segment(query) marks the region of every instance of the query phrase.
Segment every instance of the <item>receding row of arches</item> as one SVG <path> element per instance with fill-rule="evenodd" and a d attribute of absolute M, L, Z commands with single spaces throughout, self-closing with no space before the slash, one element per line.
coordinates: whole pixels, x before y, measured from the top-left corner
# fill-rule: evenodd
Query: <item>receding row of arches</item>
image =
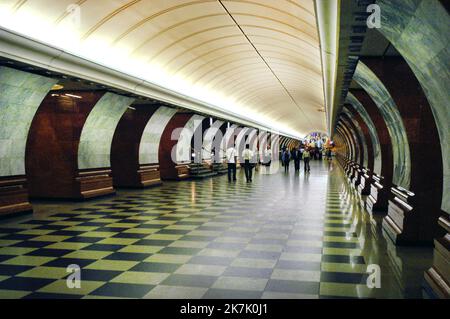
<path fill-rule="evenodd" d="M 297 141 L 289 137 L 227 121 L 155 101 L 146 101 L 137 97 L 127 96 L 103 89 L 68 89 L 78 84 L 66 84 L 65 88 L 54 88 L 58 80 L 38 74 L 0 65 L 0 81 L 2 88 L 1 102 L 7 106 L 2 113 L 2 124 L 1 129 L 2 142 L 0 176 L 0 212 L 5 215 L 32 210 L 29 198 L 75 199 L 80 200 L 114 193 L 117 187 L 143 187 L 159 185 L 162 180 L 178 180 L 194 177 L 192 165 L 199 165 L 213 175 L 224 172 L 224 156 L 228 147 L 234 144 L 240 155 L 247 144 L 254 150 L 265 150 L 269 146 L 277 159 L 280 146 L 294 146 Z"/>
<path fill-rule="evenodd" d="M 353 77 L 353 81 L 337 120 L 333 138 L 336 143 L 336 152 L 350 183 L 362 197 L 361 201 L 369 213 L 381 215 L 381 227 L 384 234 L 396 244 L 401 245 L 435 244 L 433 267 L 426 272 L 425 291 L 431 296 L 449 298 L 448 249 L 448 235 L 450 231 L 449 168 L 448 148 L 450 115 L 448 106 L 450 79 L 448 59 L 443 53 L 449 47 L 449 35 L 444 26 L 448 24 L 448 11 L 439 1 L 419 1 L 410 7 L 405 3 L 395 3 L 383 0 L 377 2 L 383 13 L 381 22 L 383 27 L 378 30 L 399 53 L 395 56 L 360 56 Z M 421 35 L 425 33 L 427 37 L 417 37 L 419 27 Z M 435 23 L 436 19 L 443 23 Z"/>

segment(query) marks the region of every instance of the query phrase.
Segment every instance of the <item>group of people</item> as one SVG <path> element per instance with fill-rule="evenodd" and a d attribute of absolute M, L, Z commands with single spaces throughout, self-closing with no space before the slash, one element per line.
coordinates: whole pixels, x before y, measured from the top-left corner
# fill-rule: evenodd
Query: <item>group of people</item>
<path fill-rule="evenodd" d="M 261 151 L 260 158 L 258 159 L 254 151 L 250 149 L 250 145 L 246 144 L 244 151 L 242 153 L 242 157 L 244 170 L 247 183 L 251 183 L 253 175 L 253 169 L 257 166 L 258 162 L 267 167 L 271 166 L 272 157 L 272 153 L 269 144 L 265 149 Z M 236 181 L 236 173 L 238 158 L 238 151 L 233 147 L 229 147 L 226 152 L 226 160 L 228 167 L 228 182 Z"/>
<path fill-rule="evenodd" d="M 281 160 L 283 167 L 284 165 L 285 172 L 289 172 L 290 161 L 292 160 L 294 161 L 295 171 L 298 172 L 300 171 L 300 161 L 303 160 L 304 164 L 304 171 L 309 173 L 310 169 L 310 162 L 312 150 L 308 147 L 304 148 L 299 147 L 291 150 L 290 152 L 288 148 L 283 148 L 281 155 Z"/>
<path fill-rule="evenodd" d="M 291 150 L 285 147 L 282 148 L 280 159 L 285 170 L 285 172 L 289 172 L 289 165 L 291 160 L 294 160 L 295 171 L 298 172 L 300 171 L 300 163 L 303 159 L 304 165 L 304 171 L 309 173 L 310 169 L 310 160 L 322 160 L 323 156 L 325 156 L 327 160 L 332 160 L 332 150 L 333 144 L 330 143 L 325 146 L 321 140 L 316 141 L 312 139 L 312 141 L 301 143 L 300 146 Z"/>
<path fill-rule="evenodd" d="M 300 171 L 300 162 L 304 161 L 304 172 L 310 172 L 310 159 L 322 159 L 322 156 L 318 157 L 317 152 L 317 146 L 314 144 L 301 144 L 300 146 L 291 150 L 285 147 L 282 150 L 280 159 L 285 172 L 289 172 L 290 161 L 293 159 L 296 173 Z M 250 145 L 248 143 L 241 155 L 241 159 L 245 173 L 247 183 L 252 183 L 253 170 L 259 162 L 266 167 L 270 167 L 272 159 L 272 153 L 269 145 L 259 154 L 260 160 L 254 151 L 250 149 Z M 228 182 L 236 181 L 236 173 L 239 154 L 235 147 L 231 147 L 226 150 L 226 160 L 228 167 Z M 327 159 L 331 159 L 331 148 L 324 148 L 326 151 L 325 155 Z M 322 154 L 322 149 L 320 149 L 320 153 Z"/>
<path fill-rule="evenodd" d="M 248 143 L 242 153 L 243 164 L 247 183 L 252 182 L 253 169 L 256 165 L 257 161 L 255 154 L 250 148 Z M 236 181 L 236 166 L 238 159 L 238 151 L 233 147 L 229 147 L 226 152 L 226 158 L 228 166 L 228 182 Z M 265 151 L 264 156 L 268 155 Z"/>

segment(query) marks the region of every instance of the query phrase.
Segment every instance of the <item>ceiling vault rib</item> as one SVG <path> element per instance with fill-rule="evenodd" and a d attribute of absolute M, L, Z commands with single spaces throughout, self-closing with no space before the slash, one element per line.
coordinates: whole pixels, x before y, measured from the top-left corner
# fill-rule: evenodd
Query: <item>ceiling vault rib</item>
<path fill-rule="evenodd" d="M 54 23 L 57 25 L 68 16 L 71 14 L 70 10 L 67 10 L 57 18 Z M 79 0 L 74 4 L 80 7 L 88 0 Z"/>
<path fill-rule="evenodd" d="M 255 51 L 270 71 L 282 87 L 291 100 L 302 113 L 311 125 L 312 123 L 310 120 L 307 116 L 303 109 L 295 100 L 291 94 L 276 74 L 265 59 L 261 54 L 253 43 L 232 15 L 227 8 L 223 3 L 222 0 L 218 0 L 218 1 L 225 11 L 229 16 L 246 39 L 250 45 L 254 48 Z"/>
<path fill-rule="evenodd" d="M 105 23 L 113 17 L 119 14 L 130 7 L 140 2 L 142 0 L 134 0 L 129 2 L 110 13 L 102 19 L 84 34 L 82 37 L 83 40 L 87 39 L 90 36 L 97 30 Z"/>
<path fill-rule="evenodd" d="M 270 130 L 276 130 L 292 137 L 301 138 L 311 131 L 323 132 L 326 125 L 326 114 L 320 111 L 324 103 L 321 40 L 318 30 L 316 2 L 337 0 L 118 0 L 111 1 L 71 0 L 60 1 L 58 5 L 50 6 L 51 0 L 3 0 L 8 4 L 0 7 L 0 41 L 7 43 L 8 47 L 0 45 L 0 58 L 17 61 L 30 67 L 23 71 L 47 70 L 47 76 L 66 75 L 60 80 L 65 89 L 76 87 L 83 90 L 106 90 L 138 99 L 138 103 L 155 104 L 149 100 L 160 101 L 165 105 L 208 116 L 227 119 L 245 126 L 255 126 Z M 380 49 L 380 53 L 386 48 L 384 44 Z M 83 15 L 79 20 L 79 9 Z"/>
<path fill-rule="evenodd" d="M 14 8 L 14 12 L 18 11 L 27 1 L 28 0 L 20 0 L 17 2 L 16 3 L 13 8 Z"/>

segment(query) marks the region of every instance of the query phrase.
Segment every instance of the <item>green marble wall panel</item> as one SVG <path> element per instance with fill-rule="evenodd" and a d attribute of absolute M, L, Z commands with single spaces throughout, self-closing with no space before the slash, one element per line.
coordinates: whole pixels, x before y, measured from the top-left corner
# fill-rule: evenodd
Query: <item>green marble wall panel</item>
<path fill-rule="evenodd" d="M 221 143 L 220 158 L 221 159 L 223 159 L 226 153 L 226 151 L 231 141 L 230 141 L 233 137 L 237 131 L 238 126 L 234 124 L 233 124 L 226 130 Z"/>
<path fill-rule="evenodd" d="M 339 124 L 337 127 L 337 129 L 340 133 L 343 139 L 346 144 L 346 147 L 348 159 L 355 161 L 354 151 L 353 147 L 353 143 L 350 141 L 348 136 L 347 135 L 347 134 Z"/>
<path fill-rule="evenodd" d="M 107 92 L 96 104 L 90 112 L 82 130 L 80 140 L 78 151 L 78 169 L 84 169 L 110 167 L 110 155 L 113 136 L 118 123 L 123 114 L 134 99 Z"/>
<path fill-rule="evenodd" d="M 258 130 L 254 128 L 251 128 L 251 130 L 248 134 L 246 144 L 249 144 L 249 148 L 255 152 L 257 151 L 258 141 L 258 136 L 257 138 Z"/>
<path fill-rule="evenodd" d="M 350 103 L 353 107 L 359 114 L 364 121 L 367 126 L 369 130 L 369 134 L 372 142 L 374 161 L 374 168 L 373 170 L 376 174 L 381 175 L 381 171 L 382 159 L 381 149 L 376 128 L 368 113 L 364 107 L 360 102 L 353 94 L 349 92 L 346 99 L 346 103 Z"/>
<path fill-rule="evenodd" d="M 350 125 L 348 123 L 346 118 L 341 118 L 342 125 L 342 129 L 346 134 L 353 149 L 352 152 L 352 158 L 356 163 L 360 164 L 360 160 L 361 152 L 359 144 L 356 136 Z"/>
<path fill-rule="evenodd" d="M 242 160 L 241 155 L 245 147 L 245 135 L 250 133 L 250 131 L 251 129 L 247 127 L 243 127 L 236 136 L 235 147 L 238 153 L 238 157 L 241 162 Z M 282 145 L 281 141 L 284 140 L 284 137 L 280 137 L 280 145 Z"/>
<path fill-rule="evenodd" d="M 182 129 L 176 146 L 176 163 L 182 163 L 191 162 L 191 153 L 192 155 L 191 143 L 194 133 L 199 126 L 202 125 L 202 121 L 206 118 L 196 114 L 191 117 Z"/>
<path fill-rule="evenodd" d="M 235 142 L 236 148 L 239 148 L 241 145 L 243 140 L 250 129 L 251 128 L 246 127 L 243 127 L 239 132 L 236 137 L 236 141 Z M 280 145 L 283 145 L 282 142 L 284 139 L 284 137 L 280 137 Z"/>
<path fill-rule="evenodd" d="M 377 0 L 381 10 L 381 21 L 382 25 L 380 31 L 392 44 L 408 63 L 422 87 L 431 107 L 439 134 L 442 154 L 444 179 L 443 180 L 443 196 L 441 208 L 450 214 L 450 156 L 450 125 L 450 108 L 448 104 L 450 100 L 450 35 L 449 31 L 450 19 L 449 14 L 438 0 L 411 0 L 407 1 Z"/>
<path fill-rule="evenodd" d="M 211 152 L 213 151 L 213 143 L 220 143 L 220 141 L 214 139 L 220 128 L 224 123 L 223 121 L 217 120 L 212 124 L 212 125 L 205 133 L 203 141 L 203 147 L 202 158 L 208 160 L 212 158 Z"/>
<path fill-rule="evenodd" d="M 345 126 L 341 126 L 343 127 L 341 128 L 344 135 L 350 148 L 350 154 L 351 154 L 350 158 L 354 161 L 356 162 L 357 160 L 357 153 L 356 146 L 349 133 L 348 130 L 346 130 Z"/>
<path fill-rule="evenodd" d="M 349 149 L 349 156 L 351 160 L 355 161 L 357 160 L 356 155 L 356 150 L 355 145 L 348 132 L 344 127 L 345 126 L 341 126 L 341 131 L 347 142 Z"/>
<path fill-rule="evenodd" d="M 343 113 L 347 115 L 356 129 L 355 135 L 356 133 L 359 137 L 359 138 L 362 143 L 363 151 L 362 149 L 363 161 L 363 165 L 366 169 L 368 165 L 368 155 L 367 144 L 365 140 L 365 136 L 364 135 L 361 127 L 358 122 L 354 117 L 353 113 L 344 107 L 342 111 Z"/>
<path fill-rule="evenodd" d="M 340 125 L 337 125 L 336 129 L 338 130 L 341 135 L 346 146 L 347 152 L 346 156 L 347 155 L 349 159 L 354 160 L 353 154 L 352 143 L 351 144 L 347 136 L 346 132 L 344 132 Z"/>
<path fill-rule="evenodd" d="M 25 152 L 28 133 L 34 116 L 42 101 L 51 88 L 58 81 L 56 80 L 6 67 L 0 67 L 0 176 L 25 175 Z"/>
<path fill-rule="evenodd" d="M 153 164 L 159 162 L 159 147 L 162 134 L 166 126 L 172 117 L 176 114 L 177 110 L 172 108 L 161 106 L 155 112 L 147 123 L 140 141 L 139 154 L 139 164 Z"/>
<path fill-rule="evenodd" d="M 393 183 L 409 190 L 411 172 L 410 153 L 407 135 L 401 116 L 395 103 L 387 89 L 378 77 L 363 63 L 359 61 L 353 78 L 370 96 L 377 106 L 381 113 L 388 129 L 392 145 L 394 166 L 393 177 Z"/>

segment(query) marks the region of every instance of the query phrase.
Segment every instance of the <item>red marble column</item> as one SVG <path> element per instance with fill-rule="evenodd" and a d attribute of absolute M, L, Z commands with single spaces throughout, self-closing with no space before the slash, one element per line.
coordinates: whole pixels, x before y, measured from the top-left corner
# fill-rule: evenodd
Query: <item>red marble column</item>
<path fill-rule="evenodd" d="M 358 188 L 358 192 L 362 195 L 370 195 L 370 186 L 372 181 L 372 177 L 374 166 L 374 151 L 372 141 L 367 124 L 357 111 L 353 107 L 351 104 L 346 104 L 345 107 L 350 111 L 360 127 L 366 143 L 367 149 L 367 167 L 363 168 L 361 172 L 360 181 Z M 361 199 L 361 204 L 365 207 L 365 200 Z"/>
<path fill-rule="evenodd" d="M 385 57 L 383 58 L 364 58 L 363 62 L 372 70 L 383 83 L 391 95 L 397 106 L 402 118 L 405 128 L 409 143 L 411 163 L 411 181 L 409 190 L 415 194 L 410 194 L 394 185 L 392 191 L 388 214 L 383 223 L 384 229 L 395 242 L 426 242 L 431 243 L 434 236 L 438 235 L 438 218 L 443 213 L 440 209 L 442 194 L 443 173 L 442 166 L 442 157 L 439 137 L 430 105 L 420 85 L 410 67 L 402 57 Z"/>
<path fill-rule="evenodd" d="M 352 174 L 353 166 L 355 162 L 356 154 L 354 142 L 347 132 L 342 127 L 340 122 L 339 121 L 336 127 L 336 131 L 339 132 L 339 133 L 346 144 L 346 152 L 345 156 L 342 160 L 342 164 L 346 175 L 349 176 Z"/>
<path fill-rule="evenodd" d="M 105 92 L 99 92 L 74 91 L 69 93 L 82 97 L 75 98 L 49 93 L 42 102 L 34 118 L 29 132 L 26 150 L 26 173 L 28 180 L 30 197 L 51 198 L 61 198 L 82 199 L 114 193 L 112 184 L 111 172 L 110 168 L 79 170 L 77 162 L 78 147 L 82 130 L 90 112 Z"/>
<path fill-rule="evenodd" d="M 174 180 L 178 180 L 185 179 L 189 177 L 189 169 L 188 165 L 184 164 L 179 165 L 173 161 L 171 155 L 173 147 L 176 145 L 181 132 L 180 131 L 172 137 L 172 133 L 174 130 L 183 128 L 189 120 L 193 115 L 193 113 L 178 113 L 174 115 L 167 125 L 161 137 L 161 140 L 159 148 L 159 160 L 161 179 Z"/>
<path fill-rule="evenodd" d="M 204 160 L 202 156 L 203 142 L 203 138 L 206 131 L 206 130 L 210 128 L 210 119 L 209 117 L 205 117 L 202 121 L 201 125 L 195 129 L 194 134 L 191 141 L 191 145 L 192 151 L 193 149 L 197 155 L 198 153 L 201 159 L 203 164 Z M 195 145 L 195 137 L 199 138 L 198 143 L 198 145 Z M 194 158 L 191 159 L 194 161 Z"/>
<path fill-rule="evenodd" d="M 138 188 L 159 185 L 161 184 L 159 168 L 158 163 L 153 163 L 142 165 L 139 162 L 139 150 L 141 138 L 145 128 L 152 115 L 158 109 L 159 105 L 140 105 L 134 105 L 125 112 L 119 122 L 113 137 L 111 152 L 111 164 L 114 186 L 119 187 L 125 187 Z"/>
<path fill-rule="evenodd" d="M 347 126 L 352 132 L 353 137 L 359 146 L 359 159 L 354 168 L 353 176 L 350 181 L 353 186 L 357 189 L 360 184 L 364 166 L 364 148 L 367 147 L 366 141 L 364 140 L 364 136 L 360 136 L 362 134 L 350 118 L 346 113 L 341 113 L 341 118 L 345 120 Z"/>
<path fill-rule="evenodd" d="M 363 166 L 364 160 L 364 154 L 363 150 L 364 148 L 364 144 L 363 146 L 364 141 L 362 140 L 357 128 L 354 125 L 351 119 L 345 113 L 341 113 L 340 116 L 342 120 L 341 120 L 346 127 L 349 131 L 350 132 L 354 142 L 357 144 L 358 154 L 356 161 L 359 166 Z"/>
<path fill-rule="evenodd" d="M 383 213 L 387 212 L 389 193 L 392 182 L 393 170 L 393 160 L 392 147 L 389 133 L 385 122 L 377 107 L 369 95 L 363 90 L 351 90 L 351 92 L 361 103 L 367 111 L 377 130 L 377 133 L 380 144 L 381 156 L 381 177 L 374 174 L 370 194 L 366 201 L 366 207 L 369 213 Z"/>
<path fill-rule="evenodd" d="M 346 172 L 349 183 L 352 185 L 354 180 L 357 176 L 357 172 L 360 166 L 360 162 L 362 162 L 362 154 L 361 145 L 359 141 L 358 137 L 355 133 L 350 123 L 349 124 L 346 117 L 341 117 L 339 120 L 338 125 L 347 136 L 350 142 L 353 146 L 354 153 L 351 162 L 347 166 Z"/>
<path fill-rule="evenodd" d="M 353 107 L 351 104 L 346 104 L 345 107 L 351 112 L 354 117 L 354 119 L 359 125 L 362 130 L 361 133 L 363 134 L 367 148 L 368 157 L 367 160 L 367 168 L 371 171 L 373 171 L 374 165 L 374 157 L 372 141 L 369 131 L 369 129 L 367 125 L 363 119 L 359 114 Z"/>

